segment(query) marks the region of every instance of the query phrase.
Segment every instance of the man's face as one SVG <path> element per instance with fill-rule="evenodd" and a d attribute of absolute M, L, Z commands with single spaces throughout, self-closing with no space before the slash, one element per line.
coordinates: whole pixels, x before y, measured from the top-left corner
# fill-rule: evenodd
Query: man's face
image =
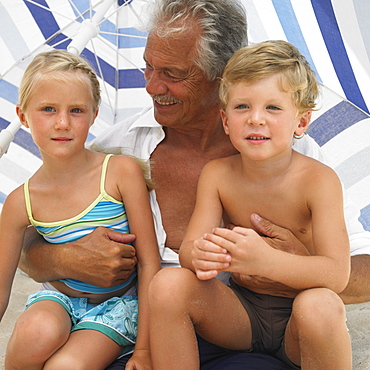
<path fill-rule="evenodd" d="M 146 89 L 153 99 L 155 118 L 157 122 L 164 126 L 175 127 L 187 127 L 196 126 L 199 121 L 206 117 L 210 109 L 219 106 L 218 91 L 219 81 L 209 82 L 202 71 L 194 63 L 194 58 L 196 54 L 195 46 L 199 33 L 199 28 L 191 29 L 177 38 L 168 37 L 162 38 L 153 33 L 149 35 L 144 54 L 146 65 L 145 77 L 146 81 Z"/>

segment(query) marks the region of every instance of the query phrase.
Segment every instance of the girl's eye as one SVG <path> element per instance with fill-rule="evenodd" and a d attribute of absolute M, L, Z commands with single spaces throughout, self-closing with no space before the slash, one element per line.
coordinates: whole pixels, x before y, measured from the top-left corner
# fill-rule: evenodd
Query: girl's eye
<path fill-rule="evenodd" d="M 240 104 L 236 106 L 236 109 L 245 109 L 249 107 L 245 104 Z"/>
<path fill-rule="evenodd" d="M 43 110 L 47 112 L 52 112 L 54 109 L 52 107 L 48 106 L 49 107 L 45 107 L 41 110 Z"/>
<path fill-rule="evenodd" d="M 70 112 L 75 113 L 79 113 L 83 111 L 79 108 L 74 108 L 70 110 L 72 111 Z"/>
<path fill-rule="evenodd" d="M 280 110 L 280 108 L 276 106 L 271 105 L 266 107 L 268 108 L 266 109 L 273 110 Z"/>

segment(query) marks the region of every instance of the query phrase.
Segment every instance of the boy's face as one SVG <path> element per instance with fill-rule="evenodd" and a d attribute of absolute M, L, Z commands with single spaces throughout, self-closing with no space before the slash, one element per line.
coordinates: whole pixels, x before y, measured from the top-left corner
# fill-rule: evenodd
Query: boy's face
<path fill-rule="evenodd" d="M 251 159 L 256 160 L 268 159 L 291 150 L 294 132 L 299 136 L 306 130 L 310 120 L 311 111 L 298 115 L 297 108 L 294 103 L 291 92 L 282 91 L 280 82 L 281 76 L 276 74 L 252 83 L 239 82 L 230 87 L 228 96 L 229 98 L 225 111 L 221 111 L 222 118 L 225 131 L 230 137 L 231 141 L 237 150 Z"/>

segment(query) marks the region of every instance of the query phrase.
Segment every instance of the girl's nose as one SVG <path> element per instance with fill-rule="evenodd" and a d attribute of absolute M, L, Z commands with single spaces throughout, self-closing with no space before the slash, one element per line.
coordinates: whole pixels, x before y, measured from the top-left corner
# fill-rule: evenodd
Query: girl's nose
<path fill-rule="evenodd" d="M 69 130 L 70 128 L 70 123 L 68 115 L 64 113 L 61 113 L 57 115 L 55 124 L 55 128 L 58 130 Z"/>

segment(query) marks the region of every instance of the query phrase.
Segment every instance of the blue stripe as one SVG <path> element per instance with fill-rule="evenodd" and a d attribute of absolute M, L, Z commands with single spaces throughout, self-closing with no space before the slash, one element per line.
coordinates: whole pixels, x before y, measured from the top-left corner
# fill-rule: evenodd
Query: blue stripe
<path fill-rule="evenodd" d="M 27 6 L 40 30 L 46 40 L 51 38 L 48 42 L 49 45 L 55 47 L 52 45 L 59 44 L 56 48 L 61 49 L 66 49 L 71 40 L 66 36 L 60 32 L 60 29 L 51 11 L 40 7 L 35 4 L 27 2 L 26 0 L 23 0 Z M 39 4 L 49 9 L 48 4 L 43 0 L 35 0 L 35 3 Z"/>
<path fill-rule="evenodd" d="M 305 57 L 316 74 L 317 78 L 321 81 L 320 77 L 317 71 L 304 37 L 290 1 L 291 0 L 273 0 L 273 4 L 275 8 L 276 13 L 279 19 L 288 41 L 299 49 L 299 50 Z"/>
<path fill-rule="evenodd" d="M 322 34 L 325 43 L 338 78 L 341 84 L 347 98 L 366 112 L 369 112 L 361 92 L 359 88 L 350 62 L 344 44 L 336 19 L 334 11 L 330 0 L 311 0 L 312 5 Z"/>
<path fill-rule="evenodd" d="M 346 101 L 341 102 L 324 113 L 310 124 L 308 131 L 309 135 L 314 138 L 317 143 L 321 146 L 329 141 L 339 133 L 356 123 L 364 119 L 369 118 L 367 114 L 363 112 L 352 104 Z"/>
<path fill-rule="evenodd" d="M 4 203 L 6 196 L 4 193 L 0 192 L 0 203 Z"/>
<path fill-rule="evenodd" d="M 93 66 L 99 76 L 99 77 L 103 78 L 105 82 L 109 83 L 110 85 L 119 89 L 126 88 L 141 88 L 145 87 L 145 81 L 143 72 L 142 72 L 137 69 L 131 69 L 119 70 L 117 76 L 117 70 L 111 65 L 102 59 L 100 57 L 96 58 L 94 53 L 85 48 L 81 54 L 87 59 L 88 59 Z M 103 76 L 101 76 L 100 69 L 101 69 Z"/>
<path fill-rule="evenodd" d="M 28 151 L 39 158 L 41 158 L 41 156 L 38 148 L 36 145 L 33 141 L 31 134 L 30 134 L 24 130 L 20 129 L 15 135 L 14 142 L 15 143 Z M 1 130 L 6 128 L 10 123 L 10 122 L 0 117 L 0 128 Z"/>
<path fill-rule="evenodd" d="M 6 81 L 0 79 L 0 98 L 2 98 L 14 104 L 18 104 L 18 88 L 14 85 Z"/>
<path fill-rule="evenodd" d="M 118 30 L 119 34 L 123 34 L 135 36 L 139 36 L 140 37 L 120 36 L 119 39 L 119 43 L 118 47 L 121 48 L 134 48 L 145 47 L 146 43 L 146 41 L 147 33 L 142 31 L 137 30 L 136 28 L 131 27 L 129 28 L 121 28 Z M 144 38 L 141 37 L 146 37 Z"/>
<path fill-rule="evenodd" d="M 367 206 L 361 210 L 361 214 L 359 218 L 360 222 L 361 222 L 365 229 L 365 230 L 370 231 L 370 205 Z"/>

